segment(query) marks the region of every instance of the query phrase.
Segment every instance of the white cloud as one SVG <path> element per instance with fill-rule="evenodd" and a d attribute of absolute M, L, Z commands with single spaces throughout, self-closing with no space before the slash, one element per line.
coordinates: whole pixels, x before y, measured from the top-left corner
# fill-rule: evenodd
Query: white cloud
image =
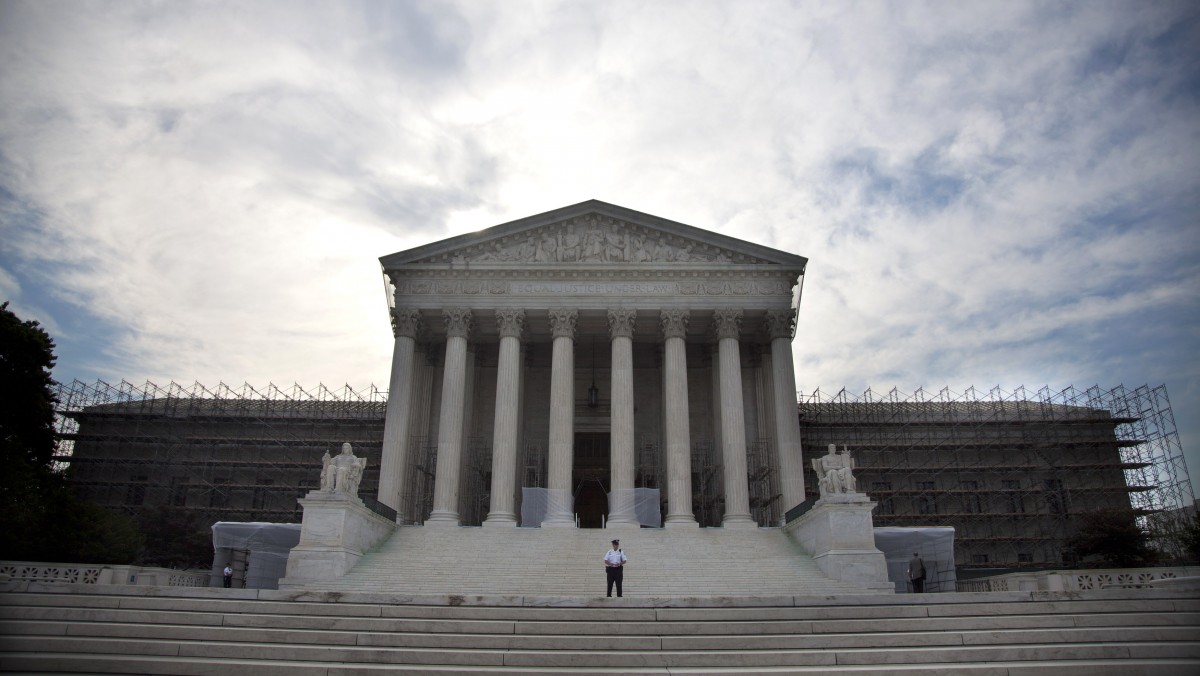
<path fill-rule="evenodd" d="M 69 306 L 106 326 L 111 337 L 93 367 L 132 379 L 385 383 L 390 340 L 375 257 L 593 197 L 811 257 L 797 350 L 803 386 L 981 384 L 1110 383 L 1114 374 L 1165 374 L 1187 439 L 1200 438 L 1200 373 L 1166 362 L 1190 359 L 1198 346 L 1198 123 L 1197 16 L 1187 5 L 703 2 L 100 4 L 8 2 L 0 9 L 0 185 L 12 196 L 3 213 L 5 286 L 39 294 L 29 302 L 52 314 Z"/>

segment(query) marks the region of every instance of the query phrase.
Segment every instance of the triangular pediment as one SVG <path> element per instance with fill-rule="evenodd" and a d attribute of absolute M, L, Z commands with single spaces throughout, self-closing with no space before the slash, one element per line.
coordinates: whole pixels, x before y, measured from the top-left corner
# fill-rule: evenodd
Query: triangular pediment
<path fill-rule="evenodd" d="M 385 271 L 413 265 L 459 263 L 478 265 L 500 265 L 545 266 L 621 264 L 627 265 L 714 264 L 782 265 L 803 271 L 807 258 L 599 201 L 590 201 L 499 225 L 484 230 L 443 240 L 381 258 Z"/>

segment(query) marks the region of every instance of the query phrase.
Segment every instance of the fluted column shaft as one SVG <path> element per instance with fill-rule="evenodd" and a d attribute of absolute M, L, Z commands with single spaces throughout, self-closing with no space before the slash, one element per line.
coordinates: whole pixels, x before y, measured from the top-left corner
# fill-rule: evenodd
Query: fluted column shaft
<path fill-rule="evenodd" d="M 397 521 L 402 524 L 414 517 L 405 513 L 408 485 L 409 447 L 413 377 L 415 364 L 415 338 L 420 326 L 419 312 L 410 308 L 392 308 L 392 315 L 395 339 L 383 438 L 378 496 L 379 501 L 397 511 Z"/>
<path fill-rule="evenodd" d="M 668 513 L 664 522 L 665 527 L 698 527 L 692 509 L 691 461 L 685 336 L 689 315 L 686 310 L 665 310 L 660 314 L 664 338 L 664 412 L 668 502 Z"/>
<path fill-rule="evenodd" d="M 714 321 L 719 342 L 720 396 L 722 438 L 722 456 L 724 468 L 725 509 L 722 527 L 756 527 L 749 510 L 747 458 L 739 340 L 738 336 L 742 314 L 740 310 L 719 310 L 714 312 Z"/>
<path fill-rule="evenodd" d="M 443 311 L 447 332 L 446 351 L 444 365 L 433 504 L 432 511 L 425 523 L 429 525 L 460 525 L 458 506 L 462 451 L 467 359 L 467 339 L 471 325 L 471 310 L 461 308 L 454 308 Z"/>
<path fill-rule="evenodd" d="M 611 394 L 610 447 L 611 457 L 610 488 L 615 499 L 610 503 L 610 511 L 607 523 L 609 527 L 638 527 L 639 523 L 634 512 L 634 502 L 633 498 L 635 469 L 634 448 L 634 408 L 632 338 L 635 328 L 636 310 L 608 310 L 608 318 L 611 340 Z"/>
<path fill-rule="evenodd" d="M 786 511 L 804 502 L 805 496 L 803 473 L 802 441 L 798 421 L 794 366 L 791 345 L 795 330 L 796 309 L 787 311 L 771 312 L 767 314 L 768 327 L 770 331 L 774 390 L 776 450 L 780 475 L 780 487 L 783 503 L 781 507 L 780 525 L 786 525 Z"/>
<path fill-rule="evenodd" d="M 571 502 L 572 488 L 574 425 L 574 339 L 577 314 L 576 310 L 549 310 L 553 335 L 548 452 L 548 476 L 547 487 L 550 491 L 550 501 L 542 526 L 571 527 L 575 525 Z"/>
<path fill-rule="evenodd" d="M 508 309 L 495 312 L 500 336 L 496 389 L 492 463 L 492 479 L 489 514 L 483 524 L 486 527 L 498 526 L 515 527 L 517 523 L 514 496 L 516 470 L 520 393 L 520 338 L 525 315 L 524 311 Z"/>

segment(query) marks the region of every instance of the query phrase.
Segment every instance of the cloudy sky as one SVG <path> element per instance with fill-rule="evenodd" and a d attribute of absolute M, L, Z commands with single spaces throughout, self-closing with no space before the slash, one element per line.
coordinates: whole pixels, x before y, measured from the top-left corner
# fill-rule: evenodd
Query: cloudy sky
<path fill-rule="evenodd" d="M 0 294 L 21 317 L 39 320 L 57 340 L 59 380 L 386 386 L 391 342 L 378 256 L 593 198 L 810 257 L 795 355 L 800 389 L 900 390 L 1166 384 L 1193 477 L 1200 478 L 1200 15 L 1193 2 L 620 2 L 76 2 L 0 0 Z"/>

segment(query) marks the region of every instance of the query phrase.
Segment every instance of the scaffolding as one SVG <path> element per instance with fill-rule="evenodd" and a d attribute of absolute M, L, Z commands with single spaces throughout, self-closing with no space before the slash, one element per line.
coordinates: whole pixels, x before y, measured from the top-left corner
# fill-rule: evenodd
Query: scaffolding
<path fill-rule="evenodd" d="M 1161 550 L 1170 552 L 1170 539 L 1156 518 L 1190 504 L 1194 498 L 1165 387 L 1117 388 L 990 390 L 890 392 L 877 393 L 869 389 L 862 394 L 813 392 L 798 403 L 805 459 L 825 455 L 827 444 L 848 445 L 854 458 L 859 489 L 879 503 L 875 511 L 875 526 L 953 526 L 956 530 L 956 559 L 960 566 L 983 568 L 1056 566 L 1075 561 L 1063 542 L 1074 533 L 1078 514 L 1123 506 L 1133 510 Z M 806 461 L 805 480 L 807 493 L 816 494 L 816 477 Z"/>
<path fill-rule="evenodd" d="M 341 443 L 350 442 L 357 456 L 369 459 L 360 489 L 372 505 L 378 484 L 386 395 L 374 387 L 356 391 L 347 385 L 339 389 L 267 386 L 261 389 L 245 384 L 239 387 L 170 384 L 88 383 L 57 383 L 56 431 L 59 437 L 55 458 L 82 497 L 97 504 L 131 513 L 157 506 L 186 508 L 211 521 L 300 521 L 301 513 L 296 500 L 317 486 L 323 453 L 338 454 Z"/>
<path fill-rule="evenodd" d="M 1178 514 L 1194 497 L 1165 386 L 1132 388 L 950 390 L 851 394 L 816 391 L 798 401 L 807 494 L 818 493 L 809 460 L 825 454 L 827 444 L 848 445 L 856 462 L 858 486 L 879 503 L 874 513 L 876 526 L 955 526 L 958 564 L 982 568 L 1056 566 L 1072 560 L 1064 547 L 1079 513 L 1124 505 L 1135 511 L 1163 550 L 1171 554 L 1170 530 L 1179 526 Z M 359 494 L 370 505 L 377 494 L 387 393 L 377 389 L 226 386 L 82 383 L 57 384 L 59 446 L 55 457 L 85 499 L 132 513 L 157 504 L 191 510 L 211 521 L 300 521 L 297 500 L 318 484 L 321 455 L 348 441 L 369 464 Z M 697 434 L 691 441 L 693 512 L 702 526 L 720 526 L 725 508 L 720 454 L 712 440 Z M 760 525 L 775 525 L 781 510 L 773 439 L 760 438 L 747 443 L 749 491 L 753 516 Z M 417 426 L 410 443 L 405 513 L 418 524 L 431 509 L 438 447 L 429 430 Z M 490 497 L 491 447 L 486 436 L 469 435 L 466 445 L 461 487 L 463 522 L 474 526 L 485 519 Z M 663 488 L 665 459 L 659 436 L 649 433 L 636 440 L 635 482 L 639 488 Z M 544 486 L 548 453 L 542 438 L 521 443 L 520 486 Z"/>

